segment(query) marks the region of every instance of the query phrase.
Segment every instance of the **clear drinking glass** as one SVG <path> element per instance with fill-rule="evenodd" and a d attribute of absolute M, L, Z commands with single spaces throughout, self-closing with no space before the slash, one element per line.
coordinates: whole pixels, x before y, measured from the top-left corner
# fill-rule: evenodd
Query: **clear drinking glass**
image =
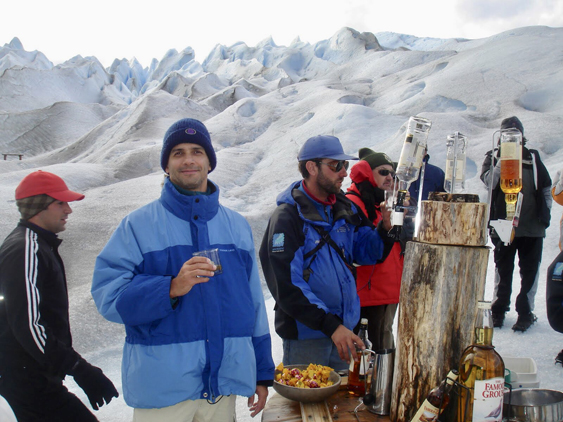
<path fill-rule="evenodd" d="M 217 248 L 213 249 L 200 251 L 193 253 L 193 256 L 202 256 L 206 257 L 211 260 L 216 267 L 217 267 L 215 271 L 213 272 L 217 275 L 222 273 L 222 267 L 219 256 L 219 252 Z"/>

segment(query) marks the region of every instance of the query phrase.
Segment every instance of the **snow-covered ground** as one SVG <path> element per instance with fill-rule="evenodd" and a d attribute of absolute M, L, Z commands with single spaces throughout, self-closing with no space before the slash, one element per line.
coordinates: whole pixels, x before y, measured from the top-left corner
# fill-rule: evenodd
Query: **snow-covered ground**
<path fill-rule="evenodd" d="M 209 128 L 219 161 L 210 178 L 221 187 L 221 202 L 244 215 L 251 224 L 258 247 L 278 193 L 299 176 L 296 159 L 300 145 L 311 135 L 332 134 L 340 138 L 347 153 L 356 153 L 360 147 L 369 147 L 398 159 L 406 121 L 411 114 L 429 118 L 433 123 L 428 141 L 431 163 L 444 168 L 446 136 L 457 130 L 468 136 L 467 190 L 486 200 L 486 191 L 478 176 L 481 164 L 502 119 L 516 114 L 523 122 L 529 147 L 538 149 L 552 177 L 563 165 L 561 130 L 563 126 L 563 76 L 560 53 L 563 42 L 563 28 L 526 27 L 478 40 L 441 40 L 387 33 L 375 35 L 343 28 L 331 38 L 312 45 L 297 40 L 287 48 L 267 40 L 252 48 L 241 42 L 229 47 L 217 46 L 201 64 L 193 60 L 193 50 L 171 51 L 145 69 L 136 61 L 118 60 L 107 70 L 94 58 L 77 56 L 56 67 L 40 52 L 27 52 L 17 39 L 0 48 L 0 153 L 16 152 L 25 154 L 23 161 L 13 157 L 0 161 L 0 240 L 17 224 L 18 216 L 14 199 L 14 187 L 28 173 L 39 168 L 62 176 L 71 188 L 86 193 L 86 198 L 73 206 L 61 250 L 69 279 L 71 321 L 76 349 L 90 361 L 104 369 L 121 392 L 120 365 L 124 328 L 106 321 L 97 313 L 89 291 L 95 258 L 119 222 L 129 212 L 158 197 L 162 178 L 159 160 L 163 133 L 176 120 L 187 116 L 203 120 Z M 535 358 L 541 387 L 563 390 L 563 367 L 554 365 L 554 357 L 563 347 L 563 336 L 549 328 L 545 308 L 545 272 L 558 252 L 559 223 L 563 208 L 554 203 L 551 226 L 547 233 L 535 310 L 539 321 L 526 333 L 514 333 L 509 327 L 517 320 L 514 310 L 507 314 L 506 327 L 495 331 L 494 343 L 501 355 Z M 130 421 L 132 413 L 121 397 L 96 413 L 102 422 Z M 491 255 L 488 265 L 485 299 L 492 299 L 494 266 Z M 272 328 L 274 362 L 281 361 L 281 342 Z M 248 421 L 245 399 L 238 400 L 239 421 Z M 86 401 L 80 389 L 69 378 L 68 387 Z M 265 286 L 268 310 L 272 312 L 273 302 Z M 514 286 L 518 290 L 517 269 Z"/>

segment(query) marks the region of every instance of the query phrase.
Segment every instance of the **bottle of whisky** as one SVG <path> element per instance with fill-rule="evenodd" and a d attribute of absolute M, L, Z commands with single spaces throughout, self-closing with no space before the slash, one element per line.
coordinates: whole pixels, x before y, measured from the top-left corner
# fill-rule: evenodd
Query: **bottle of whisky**
<path fill-rule="evenodd" d="M 402 230 L 404 215 L 404 203 L 410 184 L 418 178 L 426 151 L 427 145 L 427 138 L 432 124 L 430 120 L 415 116 L 411 116 L 408 121 L 404 140 L 397 168 L 396 176 L 398 181 L 398 191 L 392 214 L 392 218 L 393 230 L 388 234 L 398 239 Z M 420 192 L 423 188 L 421 179 L 420 186 Z"/>
<path fill-rule="evenodd" d="M 418 178 L 427 145 L 427 138 L 432 124 L 430 120 L 415 116 L 409 118 L 399 161 L 397 167 L 396 175 L 399 180 L 410 184 Z"/>
<path fill-rule="evenodd" d="M 358 362 L 351 359 L 348 376 L 348 390 L 351 394 L 359 396 L 365 395 L 367 388 L 367 379 L 370 355 L 368 351 L 363 351 L 357 347 L 356 352 L 359 358 Z M 367 318 L 362 318 L 360 322 L 360 327 L 358 335 L 364 343 L 366 349 L 370 349 L 370 343 L 367 336 L 367 332 L 368 322 Z"/>
<path fill-rule="evenodd" d="M 511 220 L 515 213 L 515 205 L 517 201 L 518 195 L 522 188 L 522 134 L 518 129 L 510 128 L 501 131 L 500 140 L 500 158 L 501 160 L 500 183 L 501 190 L 505 193 L 506 208 L 507 214 L 507 219 Z"/>
<path fill-rule="evenodd" d="M 431 390 L 427 397 L 422 404 L 413 418 L 411 422 L 428 422 L 437 420 L 450 401 L 450 394 L 455 382 L 458 377 L 458 371 L 453 368 L 448 374 L 445 380 L 443 380 L 439 386 Z"/>
<path fill-rule="evenodd" d="M 503 400 L 504 392 L 504 362 L 492 345 L 493 331 L 493 325 L 491 313 L 491 302 L 478 301 L 478 313 L 475 325 L 475 343 L 465 350 L 460 360 L 458 382 L 469 389 L 460 388 L 460 398 L 458 408 L 458 422 L 495 421 L 502 421 Z"/>
<path fill-rule="evenodd" d="M 446 145 L 447 147 L 445 176 L 444 188 L 447 193 L 457 193 L 462 192 L 465 188 L 465 178 L 466 158 L 467 138 L 459 132 L 455 132 L 447 137 Z"/>

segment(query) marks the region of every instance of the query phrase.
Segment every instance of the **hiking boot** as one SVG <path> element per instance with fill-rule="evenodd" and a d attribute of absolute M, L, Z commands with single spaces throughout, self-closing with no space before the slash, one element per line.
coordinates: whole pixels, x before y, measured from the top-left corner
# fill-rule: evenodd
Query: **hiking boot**
<path fill-rule="evenodd" d="M 555 360 L 555 364 L 561 364 L 563 367 L 563 350 L 556 356 Z"/>
<path fill-rule="evenodd" d="M 531 312 L 527 314 L 519 314 L 519 315 L 516 322 L 513 326 L 512 329 L 515 331 L 519 331 L 524 332 L 533 325 L 536 320 L 537 322 L 537 317 L 532 313 Z"/>
<path fill-rule="evenodd" d="M 505 313 L 492 313 L 493 327 L 496 328 L 501 328 L 503 325 L 505 317 Z"/>

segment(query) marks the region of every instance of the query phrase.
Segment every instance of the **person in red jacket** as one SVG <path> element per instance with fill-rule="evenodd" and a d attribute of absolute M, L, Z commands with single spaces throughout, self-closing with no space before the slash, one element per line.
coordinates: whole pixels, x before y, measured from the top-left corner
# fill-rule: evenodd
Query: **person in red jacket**
<path fill-rule="evenodd" d="M 552 196 L 556 203 L 563 205 L 563 170 L 558 170 L 554 179 L 553 180 L 552 188 L 551 190 Z M 563 250 L 563 215 L 560 221 L 560 236 L 559 245 L 561 250 Z M 563 350 L 562 355 L 563 357 Z"/>
<path fill-rule="evenodd" d="M 374 265 L 361 266 L 357 268 L 357 291 L 360 298 L 361 310 L 361 318 L 368 318 L 368 337 L 371 342 L 373 351 L 394 348 L 393 322 L 398 307 L 404 256 L 402 250 L 401 242 L 396 242 L 385 260 Z M 361 148 L 359 152 L 360 161 L 351 168 L 350 176 L 353 183 L 349 188 L 346 195 L 353 202 L 360 207 L 369 220 L 376 224 L 381 220 L 380 204 L 384 201 L 384 191 L 393 190 L 395 171 L 393 162 L 386 154 L 374 151 L 368 148 Z M 412 233 L 412 220 L 406 218 L 403 233 Z"/>

